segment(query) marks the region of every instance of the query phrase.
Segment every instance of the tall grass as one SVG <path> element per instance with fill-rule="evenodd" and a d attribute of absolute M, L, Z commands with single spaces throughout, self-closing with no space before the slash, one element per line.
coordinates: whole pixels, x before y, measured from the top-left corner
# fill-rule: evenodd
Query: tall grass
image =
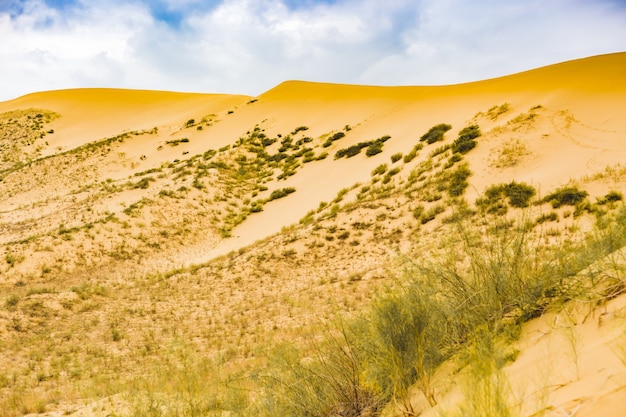
<path fill-rule="evenodd" d="M 518 221 L 519 227 L 512 227 L 508 224 L 491 228 L 490 234 L 462 222 L 458 223 L 455 238 L 445 243 L 442 251 L 434 255 L 407 259 L 407 269 L 395 287 L 380 294 L 362 316 L 341 327 L 341 338 L 334 338 L 317 348 L 314 355 L 303 356 L 292 348 L 279 352 L 280 364 L 274 359 L 270 364 L 271 383 L 265 385 L 264 415 L 357 416 L 367 407 L 377 408 L 392 400 L 408 414 L 414 413 L 406 397 L 410 387 L 419 387 L 432 406 L 438 402 L 431 377 L 443 361 L 460 352 L 469 352 L 470 374 L 482 380 L 461 410 L 462 415 L 515 415 L 515 409 L 510 406 L 506 382 L 498 372 L 502 364 L 494 359 L 494 347 L 487 342 L 498 335 L 516 335 L 520 324 L 574 297 L 586 297 L 595 302 L 605 299 L 624 287 L 621 275 L 603 273 L 610 265 L 597 262 L 626 244 L 626 210 L 623 206 L 613 215 L 604 216 L 593 232 L 576 242 L 566 241 L 553 245 L 542 243 L 527 220 Z"/>

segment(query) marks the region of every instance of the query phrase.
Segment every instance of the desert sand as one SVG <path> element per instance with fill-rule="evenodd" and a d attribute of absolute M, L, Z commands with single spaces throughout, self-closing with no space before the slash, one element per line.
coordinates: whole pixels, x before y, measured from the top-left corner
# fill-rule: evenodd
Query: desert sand
<path fill-rule="evenodd" d="M 33 120 L 40 111 L 57 114 L 26 144 L 19 141 L 30 132 L 3 138 L 4 169 L 0 172 L 0 251 L 7 264 L 0 267 L 0 301 L 19 293 L 18 309 L 0 309 L 0 339 L 4 344 L 0 364 L 6 375 L 27 366 L 28 350 L 17 341 L 22 334 L 10 328 L 18 319 L 27 330 L 58 315 L 67 326 L 77 322 L 72 308 L 63 308 L 63 297 L 75 297 L 69 289 L 86 282 L 111 288 L 138 287 L 145 277 L 175 276 L 196 265 L 204 274 L 200 288 L 180 284 L 180 301 L 196 293 L 205 310 L 177 310 L 175 304 L 162 307 L 181 320 L 219 310 L 218 305 L 235 312 L 241 300 L 274 296 L 295 308 L 289 314 L 279 305 L 269 320 L 277 328 L 303 328 L 315 315 L 302 306 L 304 297 L 324 299 L 326 292 L 344 293 L 343 287 L 313 288 L 347 279 L 356 273 L 369 277 L 345 294 L 352 313 L 376 291 L 376 283 L 394 257 L 420 240 L 437 239 L 438 221 L 423 225 L 418 239 L 405 234 L 395 240 L 393 230 L 413 227 L 413 201 L 399 198 L 386 206 L 385 213 L 362 207 L 323 220 L 333 204 L 356 202 L 360 188 L 371 183 L 373 169 L 384 163 L 402 167 L 394 181 L 406 180 L 439 144 L 424 148 L 413 161 L 390 163 L 390 154 L 408 154 L 428 128 L 443 122 L 452 125 L 444 143 L 450 143 L 464 127 L 478 123 L 482 132 L 477 148 L 464 157 L 472 171 L 464 196 L 471 205 L 493 184 L 515 181 L 532 185 L 540 196 L 572 183 L 585 188 L 592 202 L 612 190 L 626 193 L 626 52 L 582 59 L 497 78 L 459 85 L 390 87 L 326 84 L 289 80 L 256 97 L 247 96 L 104 89 L 82 89 L 41 92 L 0 103 L 0 112 L 8 126 L 16 116 L 7 111 L 32 111 L 21 120 Z M 546 416 L 622 416 L 626 407 L 626 363 L 619 355 L 624 343 L 625 298 L 621 296 L 601 308 L 588 310 L 576 305 L 527 323 L 517 345 L 521 354 L 506 370 L 516 393 L 534 404 L 523 408 L 523 415 L 535 415 L 542 406 Z M 294 174 L 278 180 L 279 168 L 263 181 L 236 172 L 255 157 L 242 143 L 256 129 L 277 141 L 266 148 L 275 155 L 285 137 L 301 140 L 318 156 L 327 151 L 329 156 L 297 165 Z M 329 252 L 313 258 L 315 244 L 331 244 L 313 237 L 315 229 L 300 220 L 313 211 L 325 229 L 370 221 L 390 231 L 385 239 L 333 249 L 346 252 L 333 261 Z M 38 415 L 101 415 L 94 411 L 108 392 L 95 399 L 82 392 L 46 402 Z M 265 256 L 263 251 L 287 254 L 291 250 L 303 260 L 301 273 L 294 264 L 265 264 L 253 273 L 244 261 L 245 253 Z M 391 137 L 378 155 L 334 159 L 336 150 L 387 135 Z M 576 220 L 562 209 L 554 229 L 586 229 L 593 220 Z M 254 200 L 268 199 L 273 191 L 288 188 L 296 191 L 286 197 L 265 202 L 260 213 L 248 210 Z M 50 312 L 38 319 L 19 309 L 38 297 Z M 158 298 L 136 293 L 136 302 L 122 296 L 125 308 L 145 307 Z M 128 319 L 127 335 L 153 325 L 138 319 Z M 105 307 L 94 307 L 101 324 L 105 330 L 113 313 Z M 46 388 L 24 388 L 30 399 L 48 398 Z M 207 266 L 216 259 L 231 259 L 228 269 L 217 272 Z M 463 395 L 451 387 L 442 404 L 452 405 Z M 140 337 L 127 336 L 124 354 L 131 355 Z M 29 294 L 15 283 L 31 289 L 52 288 L 51 295 Z M 0 399 L 9 405 L 10 385 L 0 386 Z M 338 131 L 346 135 L 326 148 L 323 143 Z M 269 311 L 269 306 L 246 304 L 246 311 Z M 210 287 L 230 288 L 214 300 Z M 210 164 L 219 160 L 233 164 L 227 170 Z M 58 336 L 62 331 L 49 324 L 40 324 Z M 117 346 L 108 341 L 101 349 L 111 353 Z M 99 408 L 110 413 L 115 400 Z M 240 288 L 233 284 L 237 278 L 248 284 Z M 571 362 L 571 350 L 576 350 L 576 364 Z M 21 408 L 35 414 L 35 405 Z M 81 337 L 98 338 L 88 331 Z M 489 110 L 499 106 L 501 114 Z"/>

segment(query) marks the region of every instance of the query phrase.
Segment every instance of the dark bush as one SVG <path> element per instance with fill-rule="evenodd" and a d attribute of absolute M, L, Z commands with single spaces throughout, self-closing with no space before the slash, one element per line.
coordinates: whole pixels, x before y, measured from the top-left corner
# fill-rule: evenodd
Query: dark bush
<path fill-rule="evenodd" d="M 602 205 L 604 205 L 612 202 L 623 201 L 623 195 L 620 193 L 616 191 L 610 191 L 609 193 L 602 198 L 598 200 L 597 204 Z"/>
<path fill-rule="evenodd" d="M 453 142 L 452 147 L 453 153 L 458 153 L 465 154 L 471 150 L 476 146 L 476 142 L 474 139 L 480 136 L 481 134 L 479 127 L 476 125 L 471 125 L 461 130 L 457 139 Z"/>
<path fill-rule="evenodd" d="M 443 140 L 443 137 L 445 133 L 453 127 L 448 124 L 439 124 L 434 126 L 426 133 L 420 138 L 421 143 L 425 141 L 429 144 L 435 143 L 435 142 Z"/>
<path fill-rule="evenodd" d="M 376 142 L 371 145 L 370 145 L 366 151 L 366 155 L 369 157 L 370 157 L 382 152 L 382 143 Z"/>
<path fill-rule="evenodd" d="M 579 190 L 575 187 L 566 187 L 564 188 L 558 189 L 554 192 L 544 197 L 544 198 L 540 201 L 544 203 L 549 202 L 554 208 L 558 208 L 564 205 L 574 206 L 583 201 L 588 195 L 588 192 Z"/>
<path fill-rule="evenodd" d="M 466 165 L 462 165 L 457 168 L 451 175 L 449 185 L 447 190 L 450 196 L 455 197 L 459 196 L 463 194 L 468 185 L 467 178 L 471 177 L 471 172 Z"/>
<path fill-rule="evenodd" d="M 387 135 L 372 141 L 361 142 L 344 149 L 337 151 L 335 155 L 335 160 L 344 157 L 344 156 L 348 158 L 356 155 L 360 153 L 361 149 L 368 147 L 367 156 L 372 156 L 382 152 L 383 143 L 390 139 L 390 136 Z"/>
<path fill-rule="evenodd" d="M 286 187 L 288 188 L 277 189 L 273 191 L 268 199 L 268 201 L 276 200 L 277 199 L 282 198 L 296 191 L 295 188 L 291 187 Z"/>
<path fill-rule="evenodd" d="M 507 185 L 506 184 L 504 191 L 509 200 L 509 203 L 512 207 L 521 208 L 527 207 L 531 198 L 536 194 L 536 190 L 531 186 L 527 184 L 523 183 L 517 183 L 514 181 Z"/>
<path fill-rule="evenodd" d="M 337 132 L 326 140 L 323 145 L 323 147 L 329 147 L 333 142 L 342 138 L 345 137 L 345 133 L 343 132 Z"/>

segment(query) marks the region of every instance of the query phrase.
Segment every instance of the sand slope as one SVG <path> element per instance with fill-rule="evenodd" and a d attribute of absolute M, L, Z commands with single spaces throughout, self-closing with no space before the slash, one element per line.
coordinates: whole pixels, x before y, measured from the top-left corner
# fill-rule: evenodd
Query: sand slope
<path fill-rule="evenodd" d="M 164 317 L 190 318 L 184 331 L 217 344 L 221 336 L 231 342 L 240 331 L 212 323 L 210 335 L 196 335 L 208 311 L 225 323 L 234 323 L 232 310 L 243 316 L 271 311 L 274 329 L 302 326 L 316 315 L 302 307 L 310 298 L 325 306 L 333 304 L 329 292 L 345 298 L 343 307 L 355 309 L 373 292 L 387 264 L 402 248 L 413 248 L 420 239 L 437 242 L 440 221 L 420 225 L 412 213 L 420 203 L 428 209 L 448 203 L 446 192 L 434 190 L 431 201 L 405 195 L 379 200 L 340 212 L 340 205 L 356 200 L 364 186 L 375 188 L 373 170 L 382 164 L 398 170 L 390 184 L 403 184 L 417 167 L 430 163 L 439 168 L 447 164 L 449 154 L 435 155 L 437 147 L 450 145 L 462 128 L 476 123 L 482 132 L 476 148 L 462 158 L 472 171 L 464 197 L 470 205 L 491 185 L 521 180 L 535 187 L 540 196 L 572 183 L 587 190 L 591 202 L 613 190 L 626 194 L 626 52 L 572 61 L 494 79 L 449 86 L 380 87 L 287 81 L 257 97 L 108 89 L 79 89 L 37 93 L 0 103 L 1 162 L 0 177 L 0 254 L 7 262 L 0 266 L 0 297 L 21 291 L 22 300 L 17 309 L 0 311 L 0 341 L 18 343 L 20 334 L 10 326 L 23 319 L 33 327 L 53 316 L 27 318 L 19 308 L 39 296 L 60 311 L 76 293 L 67 289 L 95 280 L 111 288 L 128 285 L 133 297 L 119 296 L 120 306 L 94 307 L 94 320 L 108 332 L 107 321 L 114 314 L 158 301 L 141 286 L 178 276 L 176 269 L 203 264 L 199 277 L 182 275 L 175 291 L 167 284 L 158 289 L 177 301 L 159 304 Z M 547 375 L 545 381 L 561 386 L 551 390 L 553 414 L 571 413 L 581 403 L 580 415 L 619 416 L 623 407 L 623 382 L 614 386 L 605 381 L 624 376 L 622 362 L 594 342 L 618 337 L 572 313 L 580 336 L 581 361 L 580 375 Z M 542 348 L 563 352 L 563 337 L 554 316 L 533 323 L 520 343 L 520 359 L 508 369 L 512 381 L 524 380 L 525 365 L 541 364 Z M 412 161 L 403 161 L 429 128 L 443 122 L 453 126 L 441 142 L 425 146 Z M 369 157 L 363 152 L 350 158 L 333 158 L 338 150 L 389 135 L 381 153 Z M 147 312 L 127 319 L 136 333 L 167 320 Z M 560 210 L 553 229 L 583 228 L 567 210 Z M 623 307 L 614 300 L 610 325 L 618 327 L 623 321 Z M 26 366 L 26 347 L 17 357 L 0 360 L 3 366 Z M 307 217 L 318 222 L 282 235 L 276 235 Z M 143 341 L 129 339 L 120 350 L 128 354 Z M 19 288 L 23 285 L 56 290 L 33 294 Z M 273 199 L 272 192 L 290 188 L 293 193 Z M 338 132 L 345 135 L 328 146 L 324 143 Z M 533 338 L 533 325 L 546 338 Z M 606 356 L 608 362 L 596 361 L 594 355 Z M 216 264 L 204 264 L 229 253 Z M 390 155 L 403 154 L 395 163 Z M 243 247 L 262 241 L 251 250 Z M 606 370 L 621 366 L 619 373 Z"/>

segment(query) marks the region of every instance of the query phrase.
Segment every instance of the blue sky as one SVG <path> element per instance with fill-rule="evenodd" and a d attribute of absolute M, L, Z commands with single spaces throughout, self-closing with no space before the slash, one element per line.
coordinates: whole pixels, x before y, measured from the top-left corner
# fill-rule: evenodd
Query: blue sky
<path fill-rule="evenodd" d="M 0 0 L 0 101 L 35 91 L 81 87 L 110 87 L 233 93 L 256 95 L 287 79 L 383 85 L 428 85 L 457 83 L 499 76 L 561 61 L 611 52 L 626 51 L 626 0 L 233 0 Z"/>

